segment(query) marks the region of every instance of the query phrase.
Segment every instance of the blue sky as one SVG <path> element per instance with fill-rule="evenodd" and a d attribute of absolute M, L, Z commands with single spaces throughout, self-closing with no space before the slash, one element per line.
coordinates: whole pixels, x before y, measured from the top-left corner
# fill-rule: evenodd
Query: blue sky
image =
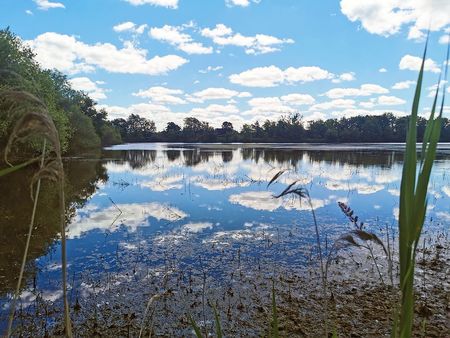
<path fill-rule="evenodd" d="M 46 68 L 55 68 L 67 74 L 75 88 L 86 91 L 108 110 L 110 118 L 124 117 L 134 112 L 153 120 L 161 130 L 169 120 L 181 123 L 186 116 L 193 116 L 217 126 L 227 119 L 238 128 L 244 123 L 274 118 L 298 112 L 307 120 L 363 114 L 379 114 L 388 110 L 400 115 L 409 111 L 419 64 L 427 28 L 432 29 L 425 84 L 426 96 L 437 80 L 445 55 L 447 35 L 450 31 L 450 1 L 444 0 L 346 0 L 338 1 L 260 0 L 31 0 L 0 0 L 0 27 L 7 26 L 35 49 L 38 61 Z M 426 97 L 422 104 L 424 113 L 430 105 L 431 98 Z"/>

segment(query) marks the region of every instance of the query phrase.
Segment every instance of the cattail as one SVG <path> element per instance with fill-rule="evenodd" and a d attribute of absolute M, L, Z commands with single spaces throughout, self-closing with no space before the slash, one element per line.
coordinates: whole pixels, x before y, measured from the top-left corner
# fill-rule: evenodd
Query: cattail
<path fill-rule="evenodd" d="M 350 221 L 350 222 L 354 224 L 357 229 L 362 230 L 364 225 L 364 223 L 362 222 L 358 223 L 358 221 L 359 217 L 355 215 L 356 216 L 352 216 L 354 215 L 354 210 L 353 210 L 346 204 L 342 202 L 338 202 L 338 204 L 343 213 L 345 214 Z"/>

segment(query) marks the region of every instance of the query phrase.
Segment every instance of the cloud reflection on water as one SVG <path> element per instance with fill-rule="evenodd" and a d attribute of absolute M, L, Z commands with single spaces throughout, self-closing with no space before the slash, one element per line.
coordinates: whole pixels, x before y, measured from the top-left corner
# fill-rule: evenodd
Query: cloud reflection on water
<path fill-rule="evenodd" d="M 174 207 L 156 202 L 149 203 L 136 203 L 112 205 L 103 209 L 90 204 L 90 210 L 85 213 L 76 215 L 74 221 L 68 226 L 67 235 L 69 239 L 78 237 L 92 230 L 111 231 L 117 230 L 119 226 L 124 225 L 129 231 L 134 232 L 140 226 L 146 226 L 150 225 L 150 218 L 154 218 L 157 220 L 176 221 L 187 217 L 186 213 L 179 209 Z"/>

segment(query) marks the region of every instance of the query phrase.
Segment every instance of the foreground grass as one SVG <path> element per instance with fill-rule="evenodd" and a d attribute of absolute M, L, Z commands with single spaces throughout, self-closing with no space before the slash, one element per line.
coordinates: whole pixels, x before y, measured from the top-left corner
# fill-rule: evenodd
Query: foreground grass
<path fill-rule="evenodd" d="M 406 141 L 406 148 L 400 192 L 399 221 L 399 242 L 400 282 L 401 296 L 399 314 L 394 320 L 392 336 L 404 338 L 411 337 L 414 317 L 414 287 L 415 269 L 417 249 L 421 236 L 427 209 L 429 181 L 436 153 L 437 145 L 440 138 L 441 122 L 445 100 L 445 83 L 443 87 L 442 102 L 439 112 L 436 117 L 436 109 L 440 87 L 440 78 L 439 78 L 430 117 L 427 122 L 421 149 L 419 169 L 417 173 L 417 151 L 416 147 L 417 137 L 417 122 L 427 48 L 426 45 L 418 77 Z M 444 74 L 444 83 L 447 76 L 448 63 L 444 62 L 446 64 Z M 449 56 L 448 47 L 446 61 Z"/>

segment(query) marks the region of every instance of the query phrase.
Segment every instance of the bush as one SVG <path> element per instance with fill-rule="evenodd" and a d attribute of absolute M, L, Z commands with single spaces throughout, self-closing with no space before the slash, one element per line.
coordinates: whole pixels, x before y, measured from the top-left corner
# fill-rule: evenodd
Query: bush
<path fill-rule="evenodd" d="M 108 122 L 101 126 L 100 130 L 101 138 L 101 142 L 102 146 L 107 146 L 122 143 L 122 139 L 119 131 L 112 124 Z"/>
<path fill-rule="evenodd" d="M 81 154 L 90 153 L 94 152 L 99 151 L 101 145 L 99 136 L 96 134 L 95 129 L 90 118 L 80 112 L 76 111 L 70 114 L 70 123 L 72 127 L 72 135 L 69 152 L 71 154 Z"/>

